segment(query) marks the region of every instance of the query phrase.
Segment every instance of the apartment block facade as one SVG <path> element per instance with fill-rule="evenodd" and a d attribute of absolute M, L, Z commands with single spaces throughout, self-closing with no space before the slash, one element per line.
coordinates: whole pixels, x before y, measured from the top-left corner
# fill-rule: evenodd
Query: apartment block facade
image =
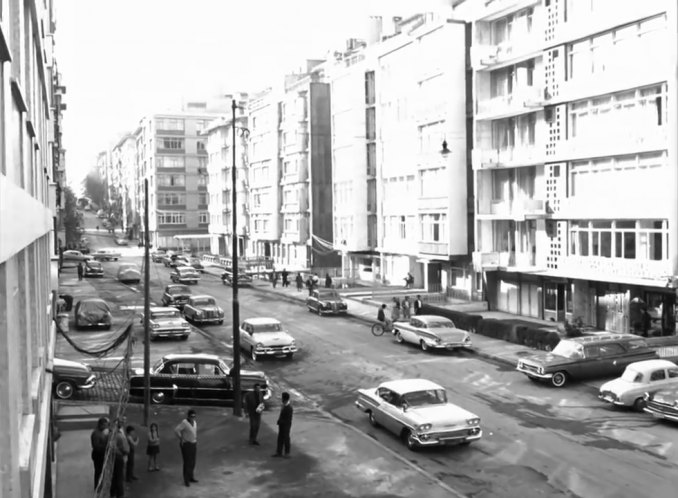
<path fill-rule="evenodd" d="M 116 144 L 111 151 L 111 168 L 112 172 L 111 179 L 114 186 L 110 204 L 114 207 L 114 211 L 120 215 L 118 222 L 123 234 L 133 236 L 138 235 L 138 226 L 133 202 L 136 191 L 136 136 L 132 134 L 125 134 Z"/>
<path fill-rule="evenodd" d="M 676 71 L 676 1 L 650 0 L 646 2 L 598 0 L 588 1 L 570 0 L 514 1 L 476 2 L 473 17 L 472 59 L 475 106 L 473 163 L 476 198 L 476 249 L 473 265 L 485 276 L 486 295 L 492 309 L 558 321 L 578 318 L 599 329 L 657 335 L 676 333 L 676 293 L 678 269 L 678 173 L 676 169 L 677 112 Z"/>

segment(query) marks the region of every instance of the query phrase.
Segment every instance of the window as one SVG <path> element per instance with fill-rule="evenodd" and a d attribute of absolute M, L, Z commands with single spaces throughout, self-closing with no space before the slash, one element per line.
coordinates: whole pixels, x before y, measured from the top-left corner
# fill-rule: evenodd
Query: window
<path fill-rule="evenodd" d="M 157 174 L 157 184 L 159 187 L 178 186 L 185 186 L 185 175 L 181 174 Z"/>
<path fill-rule="evenodd" d="M 299 219 L 295 218 L 285 218 L 284 221 L 284 231 L 290 233 L 298 233 L 299 231 Z"/>
<path fill-rule="evenodd" d="M 162 212 L 158 214 L 158 224 L 186 224 L 185 217 L 185 213 L 181 212 Z"/>
<path fill-rule="evenodd" d="M 184 120 L 175 118 L 156 118 L 156 130 L 180 131 L 184 131 Z"/>
<path fill-rule="evenodd" d="M 371 176 L 376 176 L 376 143 L 368 143 L 367 146 L 367 174 Z"/>
<path fill-rule="evenodd" d="M 209 223 L 209 213 L 204 211 L 203 212 L 199 212 L 199 223 L 201 224 L 205 224 Z"/>
<path fill-rule="evenodd" d="M 376 99 L 375 98 L 375 71 L 369 71 L 365 73 L 365 102 L 367 105 L 371 105 L 375 104 Z"/>
<path fill-rule="evenodd" d="M 184 141 L 182 138 L 168 137 L 157 137 L 157 150 L 184 150 Z"/>
<path fill-rule="evenodd" d="M 376 140 L 376 125 L 375 112 L 376 112 L 374 107 L 370 107 L 366 109 L 366 140 Z"/>
<path fill-rule="evenodd" d="M 665 380 L 666 378 L 666 373 L 663 369 L 661 370 L 657 370 L 651 373 L 650 377 L 650 381 L 652 382 L 656 381 Z"/>
<path fill-rule="evenodd" d="M 434 213 L 436 214 L 430 214 L 422 215 L 420 219 L 422 229 L 421 236 L 422 241 L 437 242 L 444 242 L 445 234 L 446 215 L 444 214 Z"/>
<path fill-rule="evenodd" d="M 206 148 L 205 143 L 204 141 L 197 141 L 196 144 L 197 150 L 199 153 L 203 153 L 206 152 Z"/>
<path fill-rule="evenodd" d="M 198 195 L 198 204 L 201 205 L 207 205 L 208 203 L 208 196 L 207 192 L 199 192 Z"/>
<path fill-rule="evenodd" d="M 186 197 L 184 193 L 174 192 L 158 192 L 157 197 L 157 201 L 158 205 L 185 205 L 185 201 Z"/>
<path fill-rule="evenodd" d="M 678 369 L 669 369 L 668 372 L 668 378 L 672 379 L 673 378 L 678 378 Z"/>
<path fill-rule="evenodd" d="M 185 158 L 182 156 L 156 156 L 156 164 L 158 168 L 185 168 Z"/>
<path fill-rule="evenodd" d="M 198 182 L 198 186 L 201 187 L 207 187 L 208 183 L 208 175 L 202 174 L 201 174 L 197 176 Z"/>
<path fill-rule="evenodd" d="M 613 343 L 608 344 L 600 345 L 600 352 L 601 356 L 606 357 L 619 355 L 624 354 L 625 350 L 620 344 Z"/>

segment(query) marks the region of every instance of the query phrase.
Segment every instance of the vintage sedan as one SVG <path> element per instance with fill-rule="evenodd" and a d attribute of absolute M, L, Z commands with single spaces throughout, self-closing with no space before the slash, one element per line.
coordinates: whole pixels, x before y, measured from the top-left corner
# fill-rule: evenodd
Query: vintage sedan
<path fill-rule="evenodd" d="M 318 315 L 333 314 L 347 314 L 347 305 L 336 290 L 332 289 L 314 289 L 306 300 L 306 305 L 309 311 L 317 313 Z"/>
<path fill-rule="evenodd" d="M 188 301 L 192 294 L 190 289 L 188 286 L 180 284 L 171 284 L 166 286 L 162 298 L 162 302 L 163 306 L 171 306 L 181 310 Z"/>
<path fill-rule="evenodd" d="M 168 261 L 163 259 L 165 266 L 173 268 L 181 266 L 190 266 L 190 263 L 188 257 L 183 255 L 171 254 Z"/>
<path fill-rule="evenodd" d="M 151 307 L 149 323 L 150 329 L 150 339 L 154 340 L 158 338 L 179 338 L 185 341 L 189 337 L 191 330 L 189 323 L 183 317 L 179 311 L 173 307 Z M 144 317 L 142 313 L 140 323 L 144 324 Z"/>
<path fill-rule="evenodd" d="M 632 407 L 638 411 L 643 411 L 645 404 L 645 393 L 651 394 L 663 389 L 674 387 L 678 388 L 678 365 L 668 360 L 656 359 L 637 362 L 628 365 L 620 378 L 607 382 L 600 387 L 599 398 L 604 401 L 614 405 Z"/>
<path fill-rule="evenodd" d="M 53 374 L 52 386 L 55 396 L 60 399 L 70 399 L 77 391 L 90 389 L 96 385 L 96 376 L 92 371 L 91 367 L 83 363 L 56 358 L 54 358 L 52 364 L 52 368 L 46 369 Z"/>
<path fill-rule="evenodd" d="M 64 250 L 62 257 L 63 262 L 81 262 L 86 261 L 92 259 L 92 256 L 84 254 L 80 251 L 76 250 Z"/>
<path fill-rule="evenodd" d="M 282 325 L 277 319 L 271 318 L 251 318 L 243 321 L 240 327 L 240 348 L 249 353 L 252 360 L 257 361 L 260 356 L 285 356 L 292 360 L 294 353 L 298 351 L 295 339 L 283 329 Z"/>
<path fill-rule="evenodd" d="M 197 324 L 210 323 L 214 323 L 223 324 L 224 316 L 224 310 L 218 306 L 214 297 L 207 295 L 196 295 L 190 297 L 188 301 L 183 308 L 183 314 L 186 320 Z"/>
<path fill-rule="evenodd" d="M 190 284 L 197 284 L 200 279 L 200 275 L 197 270 L 192 267 L 188 266 L 177 266 L 171 271 L 170 276 L 171 281 L 175 283 Z"/>
<path fill-rule="evenodd" d="M 162 258 L 166 255 L 166 251 L 161 249 L 156 250 L 150 253 L 151 260 L 155 263 L 162 262 Z"/>
<path fill-rule="evenodd" d="M 202 263 L 201 259 L 197 257 L 190 257 L 189 260 L 190 266 L 194 268 L 195 270 L 200 271 L 200 272 L 204 270 L 204 266 Z"/>
<path fill-rule="evenodd" d="M 128 246 L 128 239 L 124 237 L 118 237 L 116 238 L 115 239 L 115 243 L 120 246 Z"/>
<path fill-rule="evenodd" d="M 141 279 L 141 273 L 137 264 L 131 263 L 120 264 L 118 271 L 118 281 L 125 283 L 139 283 Z"/>
<path fill-rule="evenodd" d="M 150 370 L 151 401 L 156 404 L 176 402 L 201 402 L 205 403 L 228 402 L 233 400 L 232 360 L 209 354 L 168 354 L 158 361 Z M 259 384 L 265 401 L 271 398 L 270 382 L 263 372 L 256 371 L 240 370 L 241 390 L 245 392 L 253 390 L 255 384 Z M 144 369 L 135 369 L 130 380 L 130 395 L 136 397 L 144 397 Z"/>
<path fill-rule="evenodd" d="M 98 261 L 117 261 L 121 256 L 120 252 L 114 250 L 109 248 L 104 248 L 98 250 L 91 254 L 92 258 Z"/>
<path fill-rule="evenodd" d="M 104 277 L 104 270 L 102 264 L 97 261 L 89 260 L 84 262 L 84 277 Z"/>
<path fill-rule="evenodd" d="M 238 286 L 251 286 L 253 281 L 252 276 L 244 271 L 238 271 Z M 232 285 L 233 281 L 233 272 L 230 270 L 225 270 L 221 275 L 221 279 L 224 285 Z"/>
<path fill-rule="evenodd" d="M 470 348 L 472 344 L 469 333 L 456 327 L 452 320 L 440 316 L 432 315 L 418 315 L 410 318 L 409 322 L 395 322 L 393 332 L 398 343 L 411 343 L 420 346 L 423 351 L 427 351 L 432 349 L 449 350 Z"/>
<path fill-rule="evenodd" d="M 102 327 L 106 329 L 110 329 L 112 324 L 112 315 L 109 305 L 103 299 L 97 298 L 88 298 L 80 301 L 75 305 L 74 314 L 74 324 L 76 329 L 88 327 Z"/>
<path fill-rule="evenodd" d="M 675 422 L 678 422 L 678 388 L 674 387 L 675 388 L 663 389 L 646 395 L 644 399 L 645 403 L 644 411 L 651 414 L 656 418 L 663 419 Z"/>
<path fill-rule="evenodd" d="M 446 391 L 440 385 L 424 379 L 405 379 L 385 382 L 375 388 L 360 389 L 355 403 L 358 409 L 366 413 L 371 424 L 376 427 L 382 427 L 400 437 L 412 451 L 421 447 L 457 444 L 468 444 L 482 437 L 480 417 L 460 407 L 448 402 Z"/>

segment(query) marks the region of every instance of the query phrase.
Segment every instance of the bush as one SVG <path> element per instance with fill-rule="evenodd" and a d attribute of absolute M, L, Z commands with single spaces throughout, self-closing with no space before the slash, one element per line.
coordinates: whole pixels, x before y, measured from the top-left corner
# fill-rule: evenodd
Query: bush
<path fill-rule="evenodd" d="M 421 313 L 422 314 L 441 316 L 451 319 L 457 328 L 474 333 L 482 320 L 482 316 L 473 314 L 466 313 L 439 307 L 423 303 Z"/>

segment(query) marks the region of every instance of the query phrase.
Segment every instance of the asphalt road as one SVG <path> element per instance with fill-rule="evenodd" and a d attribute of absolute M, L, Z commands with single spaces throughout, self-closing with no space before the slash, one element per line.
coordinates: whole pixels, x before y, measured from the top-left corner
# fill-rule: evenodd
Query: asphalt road
<path fill-rule="evenodd" d="M 677 425 L 658 422 L 645 414 L 606 407 L 590 387 L 575 384 L 559 390 L 532 383 L 513 370 L 466 353 L 433 354 L 395 343 L 390 336 L 373 337 L 365 324 L 346 318 L 320 317 L 309 313 L 303 306 L 278 299 L 252 289 L 240 289 L 240 319 L 265 315 L 279 318 L 297 340 L 300 350 L 293 360 L 263 359 L 254 365 L 244 359 L 246 367 L 264 370 L 273 381 L 276 392 L 285 389 L 295 394 L 295 404 L 336 417 L 385 448 L 405 456 L 412 466 L 422 468 L 464 495 L 476 497 L 546 497 L 569 496 L 594 497 L 675 497 L 678 486 L 678 449 L 675 443 L 678 429 Z M 414 453 L 407 450 L 395 436 L 370 426 L 365 416 L 353 406 L 356 388 L 375 386 L 385 380 L 416 377 L 427 378 L 446 387 L 451 401 L 481 416 L 484 439 L 467 447 L 439 448 Z M 158 341 L 151 344 L 152 362 L 169 352 L 209 352 L 231 357 L 231 289 L 212 276 L 205 275 L 193 291 L 215 295 L 226 311 L 225 325 L 197 328 L 187 341 Z M 77 283 L 74 268 L 61 274 L 74 296 L 99 295 L 114 304 L 115 324 L 122 328 L 143 303 L 139 286 L 125 286 L 114 279 L 117 263 L 104 263 L 106 277 Z M 169 270 L 151 262 L 151 299 L 158 303 L 164 287 L 169 281 Z M 104 344 L 120 330 L 108 332 L 72 332 L 70 336 L 86 347 Z M 60 338 L 57 345 L 58 356 L 75 359 L 82 357 Z M 95 248 L 114 245 L 108 235 L 86 234 Z M 141 261 L 137 247 L 127 249 L 122 261 Z M 134 366 L 141 366 L 142 344 L 139 340 L 134 347 Z M 107 361 L 114 364 L 118 355 Z"/>

